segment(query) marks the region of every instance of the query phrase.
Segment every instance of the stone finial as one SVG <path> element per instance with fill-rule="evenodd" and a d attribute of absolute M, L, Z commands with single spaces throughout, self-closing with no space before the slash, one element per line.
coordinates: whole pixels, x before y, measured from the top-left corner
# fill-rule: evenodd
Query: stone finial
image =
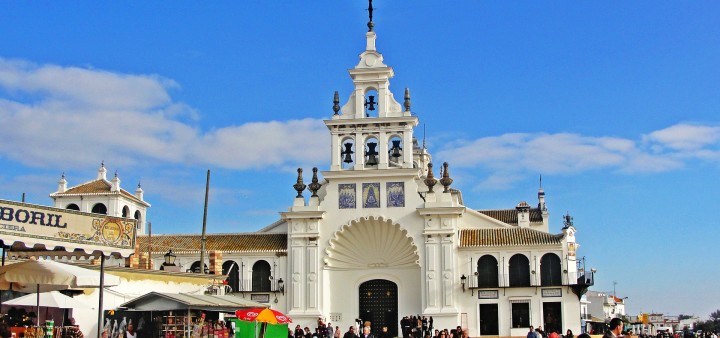
<path fill-rule="evenodd" d="M 61 176 L 61 178 L 58 182 L 58 192 L 62 193 L 63 192 L 67 191 L 67 180 L 66 182 L 64 171 Z"/>
<path fill-rule="evenodd" d="M 405 91 L 404 99 L 404 103 L 405 111 L 408 112 L 409 112 L 411 107 L 410 94 L 409 88 L 406 88 Z"/>
<path fill-rule="evenodd" d="M 320 188 L 321 184 L 318 183 L 318 179 L 317 174 L 318 170 L 316 166 L 311 170 L 313 171 L 313 175 L 311 184 L 309 184 L 308 188 L 312 193 L 311 197 L 318 197 L 317 192 Z"/>
<path fill-rule="evenodd" d="M 118 176 L 117 171 L 115 171 L 114 178 L 112 179 L 111 186 L 111 191 L 115 192 L 120 191 L 120 182 L 121 182 Z"/>
<path fill-rule="evenodd" d="M 106 180 L 107 169 L 104 166 L 104 162 L 105 161 L 101 162 L 101 166 L 98 170 L 98 174 L 97 179 L 100 180 Z"/>
<path fill-rule="evenodd" d="M 448 163 L 444 161 L 443 165 L 443 169 L 441 169 L 442 173 L 442 178 L 440 179 L 440 183 L 444 186 L 444 192 L 446 193 L 450 191 L 449 188 L 453 181 L 453 179 L 449 177 Z"/>
<path fill-rule="evenodd" d="M 432 170 L 433 165 L 432 163 L 428 163 L 428 174 L 425 180 L 424 181 L 426 185 L 430 189 L 427 191 L 431 193 L 433 192 L 433 188 L 436 184 L 437 183 L 437 179 L 435 179 Z"/>
<path fill-rule="evenodd" d="M 566 229 L 572 226 L 574 226 L 573 221 L 573 217 L 571 216 L 570 215 L 568 211 L 564 217 L 563 215 L 563 222 L 564 226 L 563 229 Z"/>
<path fill-rule="evenodd" d="M 302 168 L 297 168 L 298 175 L 296 183 L 296 184 L 293 185 L 294 189 L 296 190 L 298 194 L 295 198 L 301 198 L 303 197 L 302 192 L 306 187 L 306 186 L 303 182 L 302 174 L 303 170 Z"/>
<path fill-rule="evenodd" d="M 135 191 L 135 195 L 138 199 L 143 200 L 144 196 L 144 192 L 142 188 L 141 189 L 141 184 L 139 181 L 137 187 Z"/>
<path fill-rule="evenodd" d="M 339 103 L 339 95 L 338 91 L 335 91 L 334 94 L 333 103 L 333 107 L 334 115 L 339 115 L 340 106 Z"/>

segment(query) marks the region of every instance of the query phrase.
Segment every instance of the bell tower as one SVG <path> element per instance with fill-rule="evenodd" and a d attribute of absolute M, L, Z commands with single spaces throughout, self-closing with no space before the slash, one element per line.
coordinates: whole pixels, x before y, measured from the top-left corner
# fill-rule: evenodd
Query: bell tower
<path fill-rule="evenodd" d="M 389 88 L 389 79 L 395 75 L 392 68 L 384 64 L 382 55 L 376 49 L 376 35 L 371 17 L 366 35 L 366 50 L 360 54 L 360 62 L 349 72 L 354 84 L 354 89 L 345 105 L 340 107 L 339 94 L 335 91 L 332 119 L 324 121 L 331 134 L 331 171 L 358 170 L 370 170 L 420 167 L 413 163 L 413 129 L 418 123 L 418 118 L 412 115 L 410 109 L 410 89 L 405 90 L 405 101 L 403 106 L 397 102 Z"/>

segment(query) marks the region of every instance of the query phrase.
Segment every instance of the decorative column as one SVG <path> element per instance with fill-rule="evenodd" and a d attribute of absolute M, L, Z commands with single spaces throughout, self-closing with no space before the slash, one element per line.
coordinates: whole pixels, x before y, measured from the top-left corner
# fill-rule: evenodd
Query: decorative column
<path fill-rule="evenodd" d="M 288 314 L 300 322 L 316 318 L 321 312 L 321 287 L 319 251 L 318 242 L 320 225 L 325 213 L 319 206 L 319 201 L 312 203 L 313 199 L 318 199 L 317 190 L 321 187 L 316 178 L 317 169 L 313 168 L 313 182 L 310 187 L 312 193 L 310 205 L 295 203 L 288 212 L 282 212 L 280 216 L 288 222 L 288 277 L 286 292 L 288 299 Z M 302 191 L 298 190 L 298 194 L 300 197 Z"/>

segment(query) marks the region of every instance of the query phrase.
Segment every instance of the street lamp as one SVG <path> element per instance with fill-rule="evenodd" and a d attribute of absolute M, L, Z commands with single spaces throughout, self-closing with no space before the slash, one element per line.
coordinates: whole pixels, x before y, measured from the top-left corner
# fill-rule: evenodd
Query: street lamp
<path fill-rule="evenodd" d="M 463 274 L 460 279 L 461 280 L 461 284 L 463 292 L 465 292 L 465 288 L 467 277 Z"/>
<path fill-rule="evenodd" d="M 283 282 L 282 278 L 279 278 L 277 282 L 278 289 L 284 296 L 284 280 Z"/>
<path fill-rule="evenodd" d="M 174 254 L 173 254 L 172 250 L 169 250 L 164 256 L 164 261 L 163 266 L 175 266 L 176 255 Z"/>

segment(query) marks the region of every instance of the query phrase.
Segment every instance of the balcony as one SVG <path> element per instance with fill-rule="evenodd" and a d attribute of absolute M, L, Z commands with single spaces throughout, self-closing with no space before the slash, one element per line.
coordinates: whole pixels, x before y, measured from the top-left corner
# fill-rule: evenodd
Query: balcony
<path fill-rule="evenodd" d="M 238 286 L 238 290 L 233 290 L 230 292 L 235 293 L 245 294 L 250 293 L 267 293 L 271 292 L 284 294 L 285 289 L 284 282 L 282 278 L 272 279 L 265 283 L 257 283 L 253 289 L 253 281 L 250 279 L 244 279 L 239 281 Z"/>

